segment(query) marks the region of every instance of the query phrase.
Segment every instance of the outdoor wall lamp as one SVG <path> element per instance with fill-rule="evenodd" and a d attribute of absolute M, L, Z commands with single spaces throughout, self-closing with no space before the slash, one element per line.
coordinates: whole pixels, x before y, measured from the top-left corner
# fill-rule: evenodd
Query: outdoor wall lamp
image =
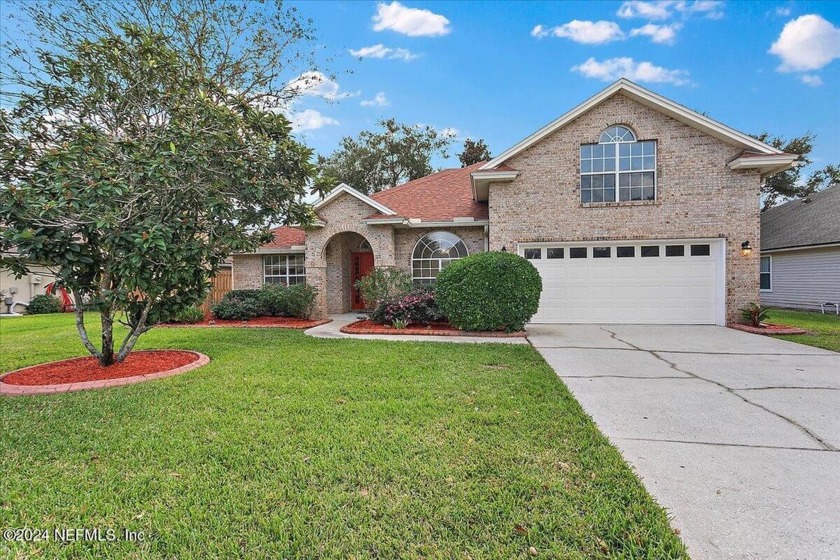
<path fill-rule="evenodd" d="M 507 252 L 507 250 L 506 246 L 503 246 L 501 250 L 501 252 Z"/>
<path fill-rule="evenodd" d="M 746 257 L 750 256 L 752 252 L 752 248 L 749 241 L 747 240 L 741 244 L 741 252 L 742 256 Z"/>

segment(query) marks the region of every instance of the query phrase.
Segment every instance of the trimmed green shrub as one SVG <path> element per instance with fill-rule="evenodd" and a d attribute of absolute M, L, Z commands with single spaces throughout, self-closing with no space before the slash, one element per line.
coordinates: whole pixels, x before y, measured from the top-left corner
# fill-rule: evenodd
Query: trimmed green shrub
<path fill-rule="evenodd" d="M 191 324 L 198 323 L 204 320 L 204 314 L 203 310 L 194 306 L 181 309 L 170 322 Z"/>
<path fill-rule="evenodd" d="M 257 317 L 266 316 L 278 316 L 304 318 L 308 318 L 311 313 L 315 300 L 316 290 L 311 286 L 304 284 L 293 285 L 288 287 L 277 284 L 269 284 L 260 289 L 240 290 L 234 290 L 229 292 L 223 297 L 222 301 L 211 307 L 212 314 L 218 319 L 246 320 Z"/>
<path fill-rule="evenodd" d="M 237 290 L 226 293 L 221 302 L 211 306 L 211 312 L 215 318 L 223 320 L 248 320 L 263 314 L 259 305 L 259 300 L 250 293 L 243 294 L 242 292 L 253 292 L 258 294 L 258 290 Z"/>
<path fill-rule="evenodd" d="M 374 322 L 390 325 L 396 325 L 399 321 L 408 324 L 427 324 L 445 320 L 436 302 L 432 286 L 418 286 L 407 295 L 391 300 L 383 302 L 375 309 L 369 318 Z"/>
<path fill-rule="evenodd" d="M 287 288 L 280 284 L 267 284 L 258 291 L 258 296 L 257 305 L 261 316 L 283 316 L 287 303 Z"/>
<path fill-rule="evenodd" d="M 45 314 L 58 313 L 62 312 L 63 306 L 59 299 L 51 295 L 41 294 L 33 297 L 26 308 L 27 314 Z"/>
<path fill-rule="evenodd" d="M 487 331 L 504 330 L 510 332 L 521 330 L 537 311 L 542 285 L 539 273 L 529 261 L 515 254 L 504 252 L 483 252 L 453 262 L 439 273 L 435 287 L 436 300 L 440 310 L 453 326 L 464 330 L 477 331 L 482 330 Z"/>
<path fill-rule="evenodd" d="M 356 286 L 360 291 L 366 303 L 374 308 L 379 307 L 382 303 L 393 300 L 408 294 L 414 287 L 410 274 L 404 270 L 390 267 L 376 267 L 367 275 L 356 282 Z"/>
<path fill-rule="evenodd" d="M 282 313 L 286 316 L 301 318 L 308 318 L 312 311 L 314 305 L 316 294 L 315 288 L 306 284 L 297 284 L 285 288 L 286 295 L 285 306 Z"/>

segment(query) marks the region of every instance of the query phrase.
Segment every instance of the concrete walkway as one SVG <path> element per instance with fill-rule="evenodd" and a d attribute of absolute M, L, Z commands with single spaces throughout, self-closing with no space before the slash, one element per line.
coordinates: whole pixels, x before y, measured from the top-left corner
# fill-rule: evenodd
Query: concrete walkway
<path fill-rule="evenodd" d="M 840 354 L 720 327 L 597 325 L 529 325 L 530 340 L 633 467 L 651 494 L 669 511 L 694 559 L 743 558 L 840 559 Z"/>
<path fill-rule="evenodd" d="M 439 336 L 417 335 L 367 335 L 349 334 L 340 332 L 340 328 L 365 317 L 357 313 L 345 313 L 347 314 L 331 315 L 332 322 L 308 329 L 303 333 L 318 338 L 339 338 L 398 341 L 466 343 L 491 343 L 514 344 L 528 344 L 528 339 L 521 337 L 492 337 L 470 336 Z"/>

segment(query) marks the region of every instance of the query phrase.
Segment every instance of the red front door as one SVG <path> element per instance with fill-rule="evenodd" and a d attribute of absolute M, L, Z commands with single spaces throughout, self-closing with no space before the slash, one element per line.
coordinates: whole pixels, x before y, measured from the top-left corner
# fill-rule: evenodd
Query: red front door
<path fill-rule="evenodd" d="M 367 275 L 374 268 L 374 258 L 372 252 L 355 252 L 351 254 L 351 278 L 352 306 L 352 310 L 365 309 L 368 307 L 365 302 L 360 291 L 356 286 L 356 282 Z"/>

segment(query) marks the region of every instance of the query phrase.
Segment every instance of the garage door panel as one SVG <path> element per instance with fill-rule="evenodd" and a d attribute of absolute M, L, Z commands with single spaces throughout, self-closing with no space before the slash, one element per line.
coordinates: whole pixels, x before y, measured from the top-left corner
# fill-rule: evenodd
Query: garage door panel
<path fill-rule="evenodd" d="M 711 324 L 715 323 L 721 301 L 718 283 L 722 275 L 718 269 L 718 253 L 721 249 L 720 242 L 711 242 L 711 255 L 692 257 L 687 246 L 683 257 L 665 257 L 665 246 L 670 244 L 687 245 L 691 243 L 676 241 L 626 241 L 601 245 L 611 247 L 610 258 L 593 258 L 591 249 L 585 259 L 536 259 L 531 261 L 540 273 L 543 281 L 543 291 L 538 312 L 532 322 L 588 323 Z M 640 245 L 659 245 L 660 257 L 641 257 Z M 636 257 L 618 258 L 615 246 L 636 246 Z M 567 256 L 570 245 L 557 244 L 564 247 Z"/>

